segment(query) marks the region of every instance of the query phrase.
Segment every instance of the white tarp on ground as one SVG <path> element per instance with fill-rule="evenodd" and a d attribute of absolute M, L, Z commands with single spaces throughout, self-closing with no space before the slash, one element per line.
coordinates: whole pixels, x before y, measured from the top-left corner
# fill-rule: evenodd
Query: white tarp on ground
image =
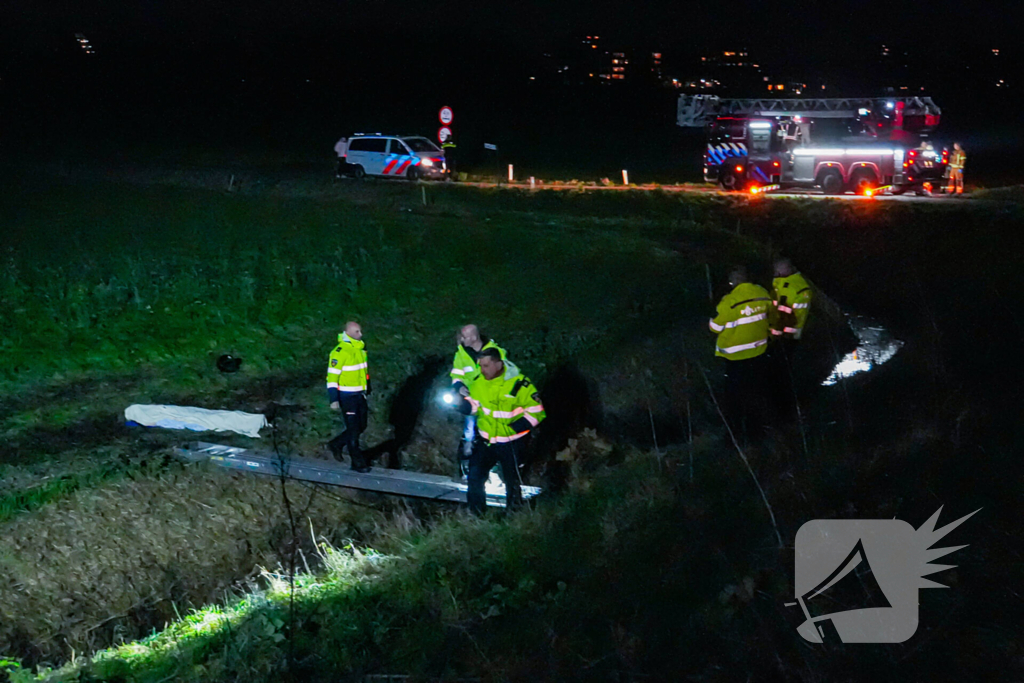
<path fill-rule="evenodd" d="M 259 429 L 268 426 L 267 418 L 261 414 L 254 414 L 237 411 L 211 410 L 193 407 L 166 405 L 152 405 L 134 404 L 124 410 L 125 419 L 144 426 L 217 432 L 230 431 L 259 439 Z"/>

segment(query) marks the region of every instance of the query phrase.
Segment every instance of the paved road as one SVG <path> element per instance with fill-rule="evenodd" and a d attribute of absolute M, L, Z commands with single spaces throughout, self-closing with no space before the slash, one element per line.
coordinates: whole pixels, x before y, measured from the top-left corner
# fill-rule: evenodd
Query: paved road
<path fill-rule="evenodd" d="M 759 199 L 772 198 L 859 201 L 861 202 L 884 201 L 913 202 L 936 202 L 965 201 L 966 197 L 955 199 L 947 195 L 919 196 L 912 194 L 895 195 L 885 194 L 868 197 L 853 194 L 827 195 L 811 190 L 793 190 L 785 192 L 772 192 L 755 196 Z M 726 196 L 740 196 L 741 193 L 723 191 L 713 186 L 689 184 L 685 185 L 643 185 L 626 187 L 619 185 L 604 186 L 600 185 L 583 185 L 582 191 L 620 191 L 639 190 L 721 195 Z M 506 188 L 567 191 L 578 191 L 580 186 L 573 184 L 559 184 L 543 183 L 531 188 L 529 183 L 519 182 L 498 184 L 491 182 L 460 182 L 459 185 L 486 188 L 502 187 Z"/>

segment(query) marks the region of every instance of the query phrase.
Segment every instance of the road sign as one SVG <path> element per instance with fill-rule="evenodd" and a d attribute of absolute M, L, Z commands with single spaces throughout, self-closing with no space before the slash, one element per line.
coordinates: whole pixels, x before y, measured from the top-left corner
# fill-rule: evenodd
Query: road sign
<path fill-rule="evenodd" d="M 497 151 L 497 146 L 493 144 L 489 143 L 484 143 L 484 149 L 488 150 Z"/>
<path fill-rule="evenodd" d="M 446 106 L 440 109 L 439 116 L 439 120 L 445 127 L 451 124 L 453 120 L 453 111 L 450 107 Z"/>
<path fill-rule="evenodd" d="M 437 136 L 440 142 L 443 143 L 447 140 L 452 136 L 452 132 L 449 127 L 444 126 L 439 129 Z"/>

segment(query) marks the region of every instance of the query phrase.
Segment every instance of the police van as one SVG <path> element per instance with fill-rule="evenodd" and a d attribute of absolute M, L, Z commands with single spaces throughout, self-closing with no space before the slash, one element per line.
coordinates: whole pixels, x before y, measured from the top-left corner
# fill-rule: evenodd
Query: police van
<path fill-rule="evenodd" d="M 425 137 L 392 136 L 377 134 L 355 134 L 349 140 L 346 158 L 350 173 L 359 180 L 367 176 L 388 177 L 401 177 L 413 181 L 420 179 L 443 179 L 449 175 L 442 150 Z"/>

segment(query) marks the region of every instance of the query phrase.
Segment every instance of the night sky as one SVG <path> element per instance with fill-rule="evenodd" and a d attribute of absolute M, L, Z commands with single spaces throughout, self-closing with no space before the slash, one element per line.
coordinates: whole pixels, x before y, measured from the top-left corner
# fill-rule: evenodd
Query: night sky
<path fill-rule="evenodd" d="M 882 42 L 917 45 L 939 51 L 952 31 L 959 31 L 955 43 L 967 47 L 1008 49 L 1024 20 L 1024 7 L 1019 3 L 817 3 L 809 9 L 765 3 L 605 2 L 520 0 L 505 3 L 459 0 L 431 3 L 414 0 L 369 0 L 358 2 L 235 0 L 189 0 L 125 2 L 121 0 L 6 0 L 0 22 L 5 60 L 46 49 L 67 32 L 86 31 L 98 43 L 172 44 L 187 50 L 216 50 L 226 42 L 265 41 L 276 46 L 289 45 L 295 50 L 326 50 L 351 38 L 353 23 L 366 28 L 355 38 L 377 38 L 385 58 L 387 43 L 430 36 L 508 42 L 536 48 L 587 32 L 610 31 L 624 42 L 662 44 L 665 49 L 743 44 L 774 55 L 798 51 L 809 60 L 820 59 L 829 53 Z"/>
<path fill-rule="evenodd" d="M 0 142 L 32 137 L 54 139 L 60 131 L 80 142 L 112 135 L 169 136 L 174 131 L 220 141 L 235 133 L 244 140 L 255 132 L 275 145 L 291 134 L 321 146 L 341 130 L 394 129 L 431 135 L 437 108 L 442 103 L 458 107 L 462 134 L 492 139 L 500 133 L 527 135 L 541 148 L 544 135 L 577 136 L 580 146 L 589 138 L 578 130 L 592 123 L 600 136 L 627 128 L 672 130 L 675 94 L 669 91 L 627 98 L 531 88 L 526 79 L 545 52 L 556 53 L 577 45 L 583 35 L 600 33 L 610 46 L 663 51 L 668 75 L 682 75 L 710 51 L 745 47 L 776 76 L 870 77 L 881 43 L 911 54 L 918 66 L 930 68 L 934 93 L 964 125 L 976 100 L 961 82 L 976 83 L 975 72 L 954 71 L 960 58 L 978 60 L 998 47 L 1011 74 L 1022 64 L 1016 34 L 1024 22 L 1024 3 L 1007 8 L 990 3 L 818 3 L 811 8 L 763 3 L 607 2 L 519 0 L 512 2 L 365 0 L 360 2 L 200 0 L 5 0 L 0 11 Z M 75 32 L 86 34 L 97 53 L 85 58 L 74 42 Z M 523 131 L 524 120 L 544 125 Z"/>

